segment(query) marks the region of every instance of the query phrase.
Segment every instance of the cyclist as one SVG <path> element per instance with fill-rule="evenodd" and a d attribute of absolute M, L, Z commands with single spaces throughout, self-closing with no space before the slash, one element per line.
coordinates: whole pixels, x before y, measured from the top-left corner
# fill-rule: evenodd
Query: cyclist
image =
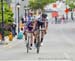
<path fill-rule="evenodd" d="M 31 19 L 31 14 L 29 12 L 27 18 L 26 16 L 27 19 L 24 25 L 24 30 L 25 40 L 27 40 L 27 34 L 26 30 L 27 30 L 28 23 L 30 23 Z"/>
<path fill-rule="evenodd" d="M 27 24 L 25 26 L 24 30 L 25 30 L 24 34 L 25 36 L 25 40 L 27 40 L 27 32 L 31 33 L 31 38 L 30 45 L 30 49 L 32 49 L 33 41 L 33 34 L 35 29 L 34 24 L 34 19 L 32 18 L 34 16 L 30 15 L 33 16 L 28 18 L 31 20 L 28 20 Z"/>
<path fill-rule="evenodd" d="M 43 43 L 42 44 L 44 36 L 46 33 L 48 28 L 48 24 L 47 15 L 45 14 L 41 14 L 43 15 L 39 15 L 39 16 L 36 20 L 38 21 L 35 22 L 36 24 L 35 28 L 36 27 L 38 27 L 39 30 L 41 26 L 41 30 L 42 29 L 45 31 L 41 31 L 41 46 Z M 35 38 L 34 43 L 36 43 L 36 35 Z M 36 23 L 36 22 L 37 22 L 38 23 Z M 36 32 L 35 31 L 35 33 L 36 33 Z"/>

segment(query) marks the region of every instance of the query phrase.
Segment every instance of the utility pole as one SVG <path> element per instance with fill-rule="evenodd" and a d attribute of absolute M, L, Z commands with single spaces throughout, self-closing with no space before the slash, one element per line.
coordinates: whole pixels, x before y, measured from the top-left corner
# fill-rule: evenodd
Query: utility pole
<path fill-rule="evenodd" d="M 3 0 L 1 0 L 1 4 L 2 16 L 2 41 L 4 41 L 4 14 L 3 9 L 4 11 L 3 7 L 4 5 L 3 4 Z"/>

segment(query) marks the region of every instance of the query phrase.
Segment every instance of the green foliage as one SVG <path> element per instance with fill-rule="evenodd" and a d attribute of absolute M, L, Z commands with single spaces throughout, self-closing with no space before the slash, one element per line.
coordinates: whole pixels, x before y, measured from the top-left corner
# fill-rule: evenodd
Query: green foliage
<path fill-rule="evenodd" d="M 9 35 L 9 31 L 4 31 L 4 36 L 8 36 Z"/>
<path fill-rule="evenodd" d="M 33 9 L 39 9 L 39 8 L 43 9 L 45 5 L 55 2 L 57 0 L 33 0 L 35 1 L 31 0 L 29 2 L 29 7 Z"/>
<path fill-rule="evenodd" d="M 72 2 L 71 4 L 69 4 L 70 9 L 74 9 L 75 7 L 75 6 Z"/>
<path fill-rule="evenodd" d="M 10 33 L 9 32 L 8 30 L 4 30 L 4 36 L 6 36 Z M 0 26 L 0 32 L 2 32 L 2 28 Z"/>
<path fill-rule="evenodd" d="M 36 1 L 35 2 L 31 1 L 29 1 L 29 7 L 32 9 L 37 9 L 38 8 L 37 4 L 38 5 Z"/>
<path fill-rule="evenodd" d="M 5 1 L 3 3 L 4 7 L 3 5 L 4 9 L 4 23 L 8 24 L 13 22 L 14 21 L 13 17 L 13 13 L 11 9 Z M 0 23 L 2 20 L 2 12 L 1 9 L 2 11 L 1 6 L 1 1 L 0 3 Z"/>

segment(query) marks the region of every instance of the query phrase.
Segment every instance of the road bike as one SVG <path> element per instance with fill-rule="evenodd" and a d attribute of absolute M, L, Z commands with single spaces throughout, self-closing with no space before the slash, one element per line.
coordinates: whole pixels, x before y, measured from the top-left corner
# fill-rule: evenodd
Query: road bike
<path fill-rule="evenodd" d="M 40 29 L 38 29 L 37 32 L 36 43 L 37 52 L 38 54 L 40 49 L 41 43 L 41 36 L 42 38 L 41 34 L 43 30 L 44 32 L 44 28 Z"/>

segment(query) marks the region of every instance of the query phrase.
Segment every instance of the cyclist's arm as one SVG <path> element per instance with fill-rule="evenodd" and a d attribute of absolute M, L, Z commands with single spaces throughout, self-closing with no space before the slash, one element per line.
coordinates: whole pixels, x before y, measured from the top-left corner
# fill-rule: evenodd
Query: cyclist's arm
<path fill-rule="evenodd" d="M 46 29 L 48 29 L 48 22 L 46 22 Z"/>
<path fill-rule="evenodd" d="M 45 24 L 45 29 L 48 30 L 48 21 L 46 21 Z"/>

